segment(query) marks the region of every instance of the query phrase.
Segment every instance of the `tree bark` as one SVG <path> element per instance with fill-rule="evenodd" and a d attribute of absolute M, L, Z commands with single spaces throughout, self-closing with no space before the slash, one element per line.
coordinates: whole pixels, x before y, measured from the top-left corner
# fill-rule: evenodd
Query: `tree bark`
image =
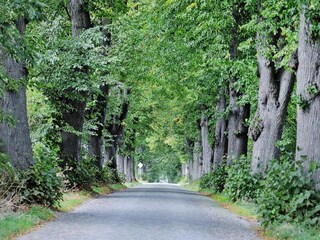
<path fill-rule="evenodd" d="M 297 119 L 297 143 L 296 160 L 302 160 L 306 171 L 309 171 L 311 164 L 315 163 L 320 164 L 320 83 L 320 37 L 313 37 L 311 31 L 312 25 L 306 15 L 306 7 L 304 7 L 301 14 L 300 23 L 299 43 L 298 54 L 299 65 L 297 73 L 297 94 L 303 104 L 303 105 L 298 106 Z M 315 187 L 317 191 L 320 191 L 320 170 L 318 169 L 313 174 L 313 179 L 318 182 Z"/>
<path fill-rule="evenodd" d="M 254 142 L 253 147 L 252 167 L 253 172 L 265 172 L 266 169 L 270 160 L 279 158 L 279 150 L 276 146 L 277 141 L 281 139 L 284 124 L 286 117 L 288 104 L 290 100 L 293 88 L 295 76 L 294 69 L 297 63 L 296 58 L 296 54 L 293 54 L 290 63 L 291 71 L 288 71 L 283 68 L 277 69 L 275 67 L 275 63 L 263 56 L 258 56 L 258 63 L 260 76 L 258 100 L 258 108 L 250 127 L 250 134 Z"/>
<path fill-rule="evenodd" d="M 110 124 L 107 128 L 108 131 L 111 135 L 111 140 L 109 144 L 108 143 L 106 148 L 107 156 L 107 161 L 109 162 L 109 166 L 117 168 L 118 165 L 120 160 L 123 160 L 123 158 L 117 160 L 118 151 L 120 144 L 123 148 L 122 144 L 123 140 L 123 127 L 122 123 L 126 118 L 128 113 L 129 107 L 129 103 L 127 99 L 126 99 L 130 93 L 130 89 L 125 89 L 122 94 L 123 94 L 124 99 L 121 105 L 121 109 L 120 116 L 115 115 L 114 118 L 114 124 Z M 122 161 L 121 164 L 122 166 Z"/>
<path fill-rule="evenodd" d="M 0 97 L 0 108 L 3 112 L 3 114 L 10 114 L 14 121 L 13 126 L 6 122 L 0 123 L 0 136 L 1 146 L 0 151 L 6 153 L 9 157 L 12 164 L 16 169 L 20 169 L 22 170 L 28 168 L 33 162 L 32 150 L 29 129 L 27 114 L 26 97 L 27 70 L 24 63 L 17 61 L 3 51 L 1 53 L 1 64 L 4 69 L 4 71 L 11 79 L 11 81 L 22 81 L 17 90 L 7 90 L 4 95 Z M 16 23 L 16 26 L 21 36 L 24 35 L 26 27 L 26 20 L 21 16 Z"/>
<path fill-rule="evenodd" d="M 231 165 L 234 160 L 239 158 L 242 154 L 247 154 L 248 136 L 248 128 L 245 123 L 245 120 L 249 118 L 250 112 L 250 105 L 248 104 L 241 106 L 238 104 L 238 100 L 242 97 L 243 93 L 235 89 L 235 85 L 239 79 L 237 76 L 233 76 L 230 78 L 229 91 L 229 96 L 230 100 L 229 105 L 230 111 L 228 121 L 228 151 L 227 164 Z M 239 34 L 239 29 L 241 22 L 240 22 L 242 17 L 241 14 L 244 7 L 238 3 L 234 3 L 233 10 L 233 16 L 234 22 L 231 33 L 232 37 L 232 41 L 230 47 L 230 55 L 231 61 L 237 60 L 238 56 Z"/>
<path fill-rule="evenodd" d="M 92 131 L 95 133 L 89 136 L 88 147 L 88 155 L 92 157 L 95 157 L 97 165 L 101 170 L 102 168 L 104 163 L 103 158 L 103 128 L 105 124 L 106 119 L 107 107 L 108 96 L 109 90 L 109 86 L 107 85 L 101 85 L 100 88 L 101 93 L 98 94 L 96 106 L 90 111 L 93 115 L 94 113 L 98 114 L 97 119 L 96 129 Z"/>
<path fill-rule="evenodd" d="M 222 164 L 223 158 L 226 156 L 228 144 L 228 138 L 226 134 L 227 134 L 228 129 L 228 123 L 226 119 L 222 116 L 220 117 L 218 116 L 216 124 L 215 133 L 214 154 L 214 166 L 218 166 L 218 165 Z M 218 115 L 223 113 L 225 111 L 226 107 L 226 99 L 225 95 L 222 95 L 219 99 L 217 103 L 217 111 Z"/>
<path fill-rule="evenodd" d="M 188 164 L 189 166 L 189 178 L 193 180 L 199 180 L 202 174 L 202 153 L 201 144 L 199 141 L 195 141 L 193 145 L 192 157 L 194 158 L 190 159 Z"/>
<path fill-rule="evenodd" d="M 125 172 L 126 182 L 131 182 L 135 181 L 135 177 L 134 164 L 134 159 L 133 155 L 129 155 L 131 156 L 126 156 L 125 159 L 125 170 L 126 168 Z"/>
<path fill-rule="evenodd" d="M 205 116 L 205 113 L 202 113 L 200 126 L 201 128 L 202 149 L 202 157 L 203 155 L 202 163 L 203 161 L 202 170 L 202 175 L 205 174 L 209 173 L 211 171 L 212 163 L 212 157 L 213 153 L 209 140 L 208 120 L 207 116 Z"/>
<path fill-rule="evenodd" d="M 63 160 L 62 167 L 68 164 L 73 164 L 80 160 L 81 146 L 81 135 L 83 128 L 85 114 L 86 102 L 86 93 L 83 92 L 78 95 L 80 95 L 79 99 L 71 99 L 66 96 L 63 100 L 63 104 L 69 107 L 67 107 L 62 110 L 62 115 L 61 119 L 63 123 L 70 127 L 74 129 L 77 133 L 70 131 L 62 130 L 61 156 Z M 69 0 L 68 3 L 71 20 L 72 28 L 72 36 L 75 38 L 81 34 L 85 30 L 91 27 L 91 23 L 88 8 L 88 2 L 85 0 Z M 75 91 L 74 89 L 70 89 L 69 92 Z M 87 71 L 85 69 L 81 71 Z"/>

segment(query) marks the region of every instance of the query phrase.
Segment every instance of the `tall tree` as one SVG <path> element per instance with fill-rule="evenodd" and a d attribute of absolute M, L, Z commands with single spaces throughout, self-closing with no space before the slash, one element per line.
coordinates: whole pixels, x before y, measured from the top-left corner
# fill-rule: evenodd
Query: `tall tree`
<path fill-rule="evenodd" d="M 319 14 L 320 4 L 315 2 L 318 12 L 310 8 L 310 4 L 303 5 L 300 20 L 300 25 L 299 42 L 298 55 L 299 65 L 297 73 L 297 92 L 299 103 L 298 102 L 297 123 L 297 144 L 296 159 L 304 161 L 305 170 L 310 170 L 312 164 L 320 164 L 320 148 L 318 147 L 320 144 L 320 75 L 319 71 L 320 61 L 320 35 Z M 320 192 L 320 171 L 318 168 L 313 174 L 313 179 L 317 181 L 316 188 Z"/>
<path fill-rule="evenodd" d="M 227 134 L 228 130 L 228 122 L 226 119 L 225 115 L 226 105 L 227 107 L 226 96 L 224 92 L 223 91 L 222 96 L 220 96 L 217 102 L 216 113 L 217 111 L 217 117 L 215 131 L 214 153 L 214 157 L 213 158 L 214 162 L 214 166 L 216 166 L 222 164 L 223 158 L 226 157 L 228 144 L 228 138 Z"/>
<path fill-rule="evenodd" d="M 61 118 L 62 122 L 73 129 L 73 131 L 62 130 L 61 156 L 64 162 L 63 165 L 72 163 L 80 160 L 81 142 L 81 135 L 83 128 L 85 113 L 86 104 L 87 92 L 83 91 L 79 91 L 75 89 L 69 89 L 68 92 L 70 93 L 74 92 L 78 92 L 79 96 L 70 98 L 68 95 L 62 96 L 61 103 L 67 106 L 62 109 Z M 84 0 L 68 0 L 68 6 L 72 27 L 72 34 L 73 38 L 76 38 L 84 32 L 84 31 L 92 26 L 89 13 L 88 5 L 88 1 Z M 73 71 L 88 72 L 87 66 L 79 66 L 81 67 Z"/>
<path fill-rule="evenodd" d="M 240 81 L 240 76 L 236 74 L 231 73 L 229 88 L 229 108 L 230 110 L 228 118 L 228 156 L 227 163 L 228 165 L 232 164 L 233 160 L 238 159 L 243 154 L 247 154 L 248 136 L 248 128 L 245 122 L 249 117 L 250 113 L 250 105 L 247 103 L 240 106 L 239 101 L 243 94 L 242 89 L 237 89 L 237 85 Z M 240 30 L 241 25 L 243 25 L 245 18 L 245 9 L 243 1 L 235 1 L 232 6 L 232 10 L 233 22 L 231 29 L 230 57 L 232 65 L 239 57 L 239 53 L 238 49 L 240 41 L 241 41 Z"/>
<path fill-rule="evenodd" d="M 259 1 L 260 18 L 259 20 L 260 28 L 257 33 L 256 45 L 258 54 L 257 59 L 258 63 L 259 79 L 258 108 L 250 127 L 250 134 L 253 140 L 252 170 L 255 172 L 264 172 L 268 166 L 268 162 L 273 159 L 278 158 L 280 153 L 276 145 L 281 138 L 286 117 L 288 104 L 293 90 L 295 75 L 295 71 L 297 64 L 296 53 L 292 50 L 288 52 L 284 50 L 288 44 L 286 37 L 290 30 L 295 31 L 291 26 L 287 20 L 294 17 L 296 7 L 296 3 L 292 0 L 287 3 L 278 2 L 278 9 L 282 9 L 282 13 L 286 22 L 283 24 L 273 24 L 271 29 L 266 29 L 268 25 L 277 15 L 271 14 L 274 9 L 274 1 Z M 285 64 L 281 61 L 285 58 L 278 53 L 286 52 L 288 61 Z"/>
<path fill-rule="evenodd" d="M 4 95 L 0 97 L 0 108 L 3 113 L 10 115 L 13 119 L 13 124 L 6 122 L 1 123 L 0 128 L 1 150 L 9 155 L 13 166 L 19 169 L 27 169 L 33 162 L 31 144 L 28 121 L 26 103 L 26 85 L 28 72 L 25 63 L 21 60 L 15 58 L 7 51 L 2 48 L 1 51 L 1 66 L 9 79 L 9 81 L 15 81 L 12 85 L 16 85 L 16 89 L 7 89 Z M 22 38 L 25 32 L 27 20 L 24 17 L 20 16 L 14 22 L 15 27 L 19 34 L 15 38 L 14 42 L 15 46 L 14 47 L 19 49 L 23 43 Z"/>
<path fill-rule="evenodd" d="M 208 118 L 206 115 L 205 111 L 203 110 L 200 123 L 201 129 L 202 149 L 202 174 L 210 173 L 212 166 L 213 151 L 210 144 L 209 137 Z"/>

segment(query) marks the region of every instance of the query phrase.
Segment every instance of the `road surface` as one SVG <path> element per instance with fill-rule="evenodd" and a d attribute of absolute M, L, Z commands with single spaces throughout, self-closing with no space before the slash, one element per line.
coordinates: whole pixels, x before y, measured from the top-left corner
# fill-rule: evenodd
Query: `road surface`
<path fill-rule="evenodd" d="M 46 224 L 39 229 L 17 239 L 22 240 L 90 240 L 207 240 L 248 240 L 259 239 L 256 234 L 252 229 L 252 224 L 221 208 L 212 200 L 195 192 L 186 190 L 176 185 L 166 184 L 144 184 L 137 187 L 97 198 L 89 201 L 77 208 L 73 212 L 63 214 L 53 221 Z"/>

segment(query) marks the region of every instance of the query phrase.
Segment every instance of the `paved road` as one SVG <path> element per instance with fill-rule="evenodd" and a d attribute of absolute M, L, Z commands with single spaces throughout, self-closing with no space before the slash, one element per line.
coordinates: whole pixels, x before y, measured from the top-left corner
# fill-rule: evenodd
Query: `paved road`
<path fill-rule="evenodd" d="M 187 190 L 175 185 L 165 184 L 143 184 L 143 185 L 88 201 L 74 211 L 70 213 L 63 214 L 54 221 L 46 224 L 40 229 L 19 238 L 21 240 L 58 240 L 62 239 L 71 240 L 75 239 L 94 240 L 210 240 L 249 240 L 258 239 L 250 223 L 240 218 L 226 210 L 221 208 L 209 198 Z"/>

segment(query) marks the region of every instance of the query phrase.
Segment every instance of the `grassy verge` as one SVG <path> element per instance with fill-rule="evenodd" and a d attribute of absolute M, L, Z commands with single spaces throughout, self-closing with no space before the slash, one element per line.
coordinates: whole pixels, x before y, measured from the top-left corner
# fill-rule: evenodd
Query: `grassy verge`
<path fill-rule="evenodd" d="M 56 205 L 56 208 L 58 211 L 67 212 L 71 211 L 76 207 L 82 204 L 86 201 L 98 195 L 105 195 L 113 192 L 116 191 L 122 190 L 126 188 L 126 186 L 122 184 L 112 184 L 110 185 L 105 185 L 93 186 L 91 191 L 86 191 L 82 190 L 82 191 L 69 192 L 64 194 L 63 197 L 63 201 Z"/>
<path fill-rule="evenodd" d="M 13 237 L 29 230 L 43 222 L 53 219 L 55 215 L 53 211 L 47 208 L 39 206 L 32 206 L 28 211 L 20 213 L 16 213 L 8 215 L 2 219 L 0 219 L 0 239 L 12 239 Z"/>
<path fill-rule="evenodd" d="M 13 237 L 29 231 L 43 222 L 51 220 L 55 218 L 55 212 L 48 208 L 41 206 L 31 206 L 30 209 L 24 212 L 13 213 L 2 218 L 0 218 L 0 239 L 3 240 L 9 239 L 13 239 Z M 92 191 L 78 191 L 65 193 L 63 196 L 63 200 L 53 208 L 56 210 L 63 212 L 67 212 L 71 211 L 76 207 L 82 204 L 86 201 L 98 195 L 103 195 L 108 194 L 115 191 L 121 190 L 126 188 L 126 186 L 121 184 L 114 184 L 107 186 L 96 186 L 92 187 Z"/>
<path fill-rule="evenodd" d="M 274 239 L 285 240 L 319 240 L 320 238 L 320 226 L 316 227 L 308 228 L 303 226 L 290 224 L 276 224 L 269 227 L 265 230 L 265 236 L 270 237 Z"/>

